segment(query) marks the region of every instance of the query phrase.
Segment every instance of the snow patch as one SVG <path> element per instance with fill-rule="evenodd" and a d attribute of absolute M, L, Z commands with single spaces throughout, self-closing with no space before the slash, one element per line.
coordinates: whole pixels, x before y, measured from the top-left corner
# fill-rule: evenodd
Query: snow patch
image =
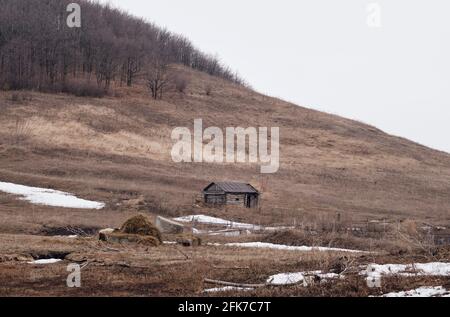
<path fill-rule="evenodd" d="M 232 291 L 248 291 L 255 290 L 252 288 L 245 288 L 239 287 L 228 286 L 224 287 L 218 288 L 205 289 L 204 292 L 207 293 L 221 292 Z"/>
<path fill-rule="evenodd" d="M 244 231 L 245 232 L 239 231 L 232 231 L 226 230 L 222 230 L 220 231 L 213 231 L 208 233 L 208 235 L 212 236 L 216 236 L 233 237 L 238 237 L 242 235 L 248 235 L 252 233 L 248 230 Z"/>
<path fill-rule="evenodd" d="M 192 215 L 190 216 L 186 216 L 173 219 L 176 221 L 183 222 L 187 223 L 192 222 L 204 224 L 216 225 L 225 226 L 231 228 L 248 229 L 259 230 L 263 227 L 246 223 L 234 222 L 223 219 L 204 215 Z"/>
<path fill-rule="evenodd" d="M 244 229 L 256 231 L 273 231 L 282 230 L 293 229 L 293 227 L 266 227 L 252 224 L 236 222 L 214 217 L 203 215 L 193 215 L 189 216 L 186 216 L 172 219 L 179 222 L 190 223 L 197 223 L 209 225 L 213 225 L 224 226 L 231 229 Z"/>
<path fill-rule="evenodd" d="M 57 238 L 73 239 L 76 239 L 80 236 L 76 235 L 57 235 L 52 237 Z"/>
<path fill-rule="evenodd" d="M 59 259 L 39 259 L 41 260 L 37 260 L 33 261 L 27 263 L 30 264 L 37 264 L 42 265 L 58 263 L 59 262 L 63 260 Z"/>
<path fill-rule="evenodd" d="M 413 290 L 408 291 L 394 292 L 383 295 L 381 296 L 384 297 L 450 297 L 450 292 L 441 286 L 437 287 L 423 287 Z"/>
<path fill-rule="evenodd" d="M 311 278 L 318 277 L 322 283 L 328 279 L 332 279 L 341 278 L 340 274 L 330 273 L 324 273 L 321 271 L 307 271 L 309 272 L 288 273 L 284 273 L 273 275 L 268 278 L 266 283 L 272 285 L 288 285 L 297 284 L 303 281 L 303 286 L 307 287 L 310 282 Z"/>
<path fill-rule="evenodd" d="M 267 283 L 273 285 L 285 285 L 296 284 L 302 281 L 305 279 L 304 272 L 301 272 L 297 273 L 284 273 L 278 274 L 271 276 L 267 279 Z"/>
<path fill-rule="evenodd" d="M 362 275 L 366 275 L 369 277 L 378 277 L 382 275 L 389 275 L 412 276 L 450 276 L 450 263 L 436 262 L 429 263 L 424 263 L 402 264 L 386 264 L 382 265 L 376 264 L 371 264 L 367 266 L 366 270 L 359 273 Z"/>
<path fill-rule="evenodd" d="M 224 245 L 227 246 L 233 247 L 250 248 L 258 248 L 271 249 L 291 251 L 306 251 L 304 252 L 317 251 L 325 252 L 327 251 L 340 252 L 361 253 L 366 251 L 355 250 L 336 248 L 321 247 L 299 246 L 293 246 L 274 244 L 270 243 L 258 242 L 249 242 L 247 243 L 229 243 Z"/>
<path fill-rule="evenodd" d="M 34 204 L 56 207 L 83 209 L 101 209 L 105 207 L 105 203 L 81 199 L 69 193 L 48 189 L 27 186 L 10 183 L 0 182 L 0 191 L 10 194 L 22 196 L 21 200 L 24 200 Z"/>
<path fill-rule="evenodd" d="M 194 234 L 200 234 L 212 236 L 217 236 L 234 237 L 238 237 L 242 235 L 250 235 L 251 233 L 248 229 L 246 230 L 241 230 L 227 229 L 215 231 L 207 230 L 201 230 L 194 228 L 192 230 L 193 235 Z"/>

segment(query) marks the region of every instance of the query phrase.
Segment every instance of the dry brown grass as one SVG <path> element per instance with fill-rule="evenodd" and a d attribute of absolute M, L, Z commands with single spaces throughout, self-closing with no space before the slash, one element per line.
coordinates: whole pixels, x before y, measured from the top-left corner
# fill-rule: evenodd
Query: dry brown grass
<path fill-rule="evenodd" d="M 187 212 L 195 194 L 211 180 L 240 180 L 252 183 L 259 187 L 265 184 L 262 207 L 258 214 L 258 221 L 270 223 L 301 223 L 306 218 L 323 214 L 325 219 L 339 211 L 343 216 L 363 219 L 371 217 L 432 217 L 437 221 L 448 222 L 448 184 L 445 180 L 448 170 L 446 155 L 373 131 L 368 127 L 343 119 L 294 106 L 249 92 L 244 89 L 218 82 L 214 84 L 217 90 L 212 97 L 205 98 L 201 88 L 210 79 L 202 74 L 188 74 L 193 78 L 188 92 L 183 100 L 174 97 L 165 101 L 151 101 L 139 89 L 133 88 L 131 98 L 107 98 L 100 100 L 57 95 L 34 94 L 32 103 L 22 106 L 7 104 L 0 130 L 2 161 L 25 159 L 2 171 L 2 179 L 13 179 L 12 173 L 20 174 L 20 178 L 52 176 L 54 182 L 69 180 L 88 186 L 89 192 L 103 195 L 93 186 L 93 181 L 103 184 L 101 191 L 118 190 L 136 195 L 148 194 L 155 205 L 164 205 L 165 209 Z M 206 125 L 228 126 L 279 125 L 282 130 L 282 165 L 279 173 L 264 177 L 257 172 L 256 166 L 248 165 L 172 164 L 170 158 L 170 130 L 177 126 L 191 126 L 194 118 L 203 118 Z M 13 145 L 8 144 L 8 136 L 14 128 L 17 116 L 32 124 L 27 143 L 19 147 L 23 154 L 11 152 Z M 371 148 L 371 154 L 359 154 L 350 149 L 356 145 Z M 420 157 L 427 157 L 427 165 L 422 165 Z M 107 199 L 112 201 L 118 196 L 114 193 Z M 25 158 L 33 160 L 33 165 L 26 164 Z M 177 201 L 169 198 L 177 192 Z M 238 110 L 240 117 L 234 116 Z M 69 189 L 76 190 L 72 184 Z"/>
<path fill-rule="evenodd" d="M 22 245 L 39 250 L 65 250 L 90 256 L 100 261 L 104 255 L 111 262 L 86 268 L 86 289 L 68 292 L 61 284 L 63 264 L 34 270 L 32 266 L 0 263 L 0 294 L 45 294 L 200 295 L 204 286 L 201 278 L 231 279 L 238 282 L 261 282 L 270 273 L 328 268 L 340 255 L 320 254 L 302 254 L 276 251 L 205 247 L 187 251 L 189 261 L 174 247 L 164 246 L 151 251 L 151 258 L 170 265 L 151 264 L 141 252 L 132 248 L 117 255 L 106 252 L 95 254 L 100 246 L 95 242 L 56 240 L 25 235 L 47 235 L 50 227 L 55 232 L 68 226 L 81 229 L 117 228 L 127 219 L 138 212 L 150 217 L 160 214 L 168 217 L 192 214 L 204 214 L 259 225 L 285 225 L 297 227 L 295 237 L 253 235 L 236 239 L 207 237 L 205 242 L 250 241 L 263 240 L 351 248 L 382 251 L 387 260 L 405 261 L 411 257 L 418 259 L 448 259 L 448 255 L 437 250 L 419 233 L 422 222 L 450 226 L 450 155 L 384 133 L 364 124 L 287 103 L 194 71 L 178 68 L 189 83 L 182 95 L 178 92 L 170 93 L 161 101 L 152 100 L 143 86 L 127 87 L 114 87 L 116 94 L 102 98 L 80 98 L 62 94 L 29 93 L 30 98 L 20 103 L 11 99 L 11 92 L 0 92 L 0 180 L 33 186 L 46 187 L 73 193 L 82 198 L 107 202 L 104 210 L 72 210 L 32 205 L 0 192 L 0 240 L 7 239 L 0 246 L 0 254 L 27 252 Z M 281 131 L 281 167 L 278 173 L 271 175 L 260 175 L 258 166 L 251 164 L 174 164 L 170 158 L 171 132 L 174 127 L 191 127 L 196 118 L 203 118 L 204 127 L 253 126 L 279 126 Z M 262 203 L 260 208 L 252 210 L 237 208 L 208 208 L 195 206 L 195 197 L 209 182 L 223 180 L 250 182 L 262 191 Z M 346 289 L 349 295 L 365 295 L 370 293 L 359 286 L 362 282 L 357 277 L 329 290 L 261 290 L 261 294 L 326 295 Z M 394 226 L 385 231 L 349 235 L 345 230 L 369 221 L 386 219 Z M 210 267 L 251 267 L 237 270 Z M 117 263 L 132 262 L 127 269 Z M 362 262 L 371 262 L 375 258 L 363 258 Z M 27 279 L 31 274 L 42 274 L 35 278 Z"/>
<path fill-rule="evenodd" d="M 0 261 L 0 295 L 53 296 L 176 296 L 356 296 L 380 295 L 387 292 L 413 289 L 420 286 L 433 286 L 446 285 L 450 282 L 448 278 L 436 277 L 426 277 L 404 278 L 394 277 L 385 279 L 381 289 L 369 289 L 363 276 L 358 275 L 361 265 L 372 263 L 406 263 L 434 261 L 433 257 L 413 255 L 409 256 L 343 254 L 334 252 L 298 252 L 257 249 L 246 249 L 212 246 L 205 246 L 194 248 L 184 248 L 174 245 L 166 245 L 154 248 L 138 244 L 109 244 L 98 241 L 94 238 L 86 238 L 72 239 L 68 238 L 8 235 L 0 235 L 0 254 L 9 255 L 4 261 Z M 212 286 L 204 283 L 205 278 L 251 284 L 264 283 L 270 275 L 287 272 L 298 272 L 316 270 L 339 272 L 346 268 L 346 279 L 330 281 L 326 284 L 313 284 L 306 288 L 299 285 L 280 287 L 268 287 L 249 292 L 242 292 L 204 294 L 203 290 Z M 65 282 L 67 275 L 66 266 L 70 263 L 90 263 L 82 271 L 82 287 L 78 289 L 67 289 Z M 63 262 L 52 265 L 39 266 L 26 263 L 28 257 L 45 258 L 56 256 L 64 258 Z M 449 248 L 444 251 L 448 262 Z"/>

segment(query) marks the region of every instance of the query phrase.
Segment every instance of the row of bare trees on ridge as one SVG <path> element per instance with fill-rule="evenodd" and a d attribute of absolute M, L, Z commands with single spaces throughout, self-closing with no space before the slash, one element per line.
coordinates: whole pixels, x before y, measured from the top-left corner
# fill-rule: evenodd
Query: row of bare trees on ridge
<path fill-rule="evenodd" d="M 106 93 L 114 81 L 124 85 L 132 86 L 139 77 L 146 77 L 153 99 L 161 98 L 163 89 L 167 82 L 167 71 L 170 64 L 180 64 L 240 84 L 245 84 L 238 75 L 225 66 L 215 57 L 201 52 L 185 37 L 175 34 L 114 8 L 86 0 L 79 0 L 81 11 L 81 27 L 68 28 L 66 21 L 68 15 L 67 6 L 73 0 L 0 0 L 0 89 L 32 89 L 57 91 L 78 90 L 94 85 Z"/>

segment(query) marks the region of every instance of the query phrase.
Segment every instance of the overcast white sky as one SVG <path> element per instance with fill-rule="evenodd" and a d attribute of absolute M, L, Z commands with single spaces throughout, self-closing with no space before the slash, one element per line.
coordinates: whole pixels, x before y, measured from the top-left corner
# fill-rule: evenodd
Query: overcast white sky
<path fill-rule="evenodd" d="M 390 133 L 408 138 L 434 148 L 450 152 L 450 33 L 450 1 L 444 0 L 244 0 L 101 0 L 122 8 L 133 14 L 147 19 L 174 32 L 184 34 L 203 51 L 219 55 L 223 62 L 235 69 L 258 91 L 306 106 L 362 121 L 376 126 Z M 370 28 L 367 23 L 368 16 L 367 5 L 375 2 L 381 7 L 381 28 Z"/>

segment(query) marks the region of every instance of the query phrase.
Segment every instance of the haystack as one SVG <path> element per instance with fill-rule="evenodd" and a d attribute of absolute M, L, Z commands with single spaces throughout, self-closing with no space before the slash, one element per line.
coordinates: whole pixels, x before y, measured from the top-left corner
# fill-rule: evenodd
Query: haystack
<path fill-rule="evenodd" d="M 157 237 L 134 234 L 126 234 L 118 232 L 110 233 L 107 237 L 107 241 L 115 243 L 133 243 L 142 245 L 147 246 L 158 246 L 162 243 L 161 242 Z"/>
<path fill-rule="evenodd" d="M 146 236 L 150 236 L 156 238 L 162 244 L 162 238 L 161 233 L 145 216 L 141 215 L 137 215 L 129 219 L 124 223 L 120 229 L 120 233 L 124 234 L 128 234 Z"/>
<path fill-rule="evenodd" d="M 129 219 L 124 223 L 120 229 L 104 229 L 99 232 L 99 239 L 103 241 L 115 243 L 134 243 L 143 245 L 148 246 L 159 246 L 162 242 L 162 237 L 160 232 L 146 217 L 142 215 L 138 215 Z"/>

